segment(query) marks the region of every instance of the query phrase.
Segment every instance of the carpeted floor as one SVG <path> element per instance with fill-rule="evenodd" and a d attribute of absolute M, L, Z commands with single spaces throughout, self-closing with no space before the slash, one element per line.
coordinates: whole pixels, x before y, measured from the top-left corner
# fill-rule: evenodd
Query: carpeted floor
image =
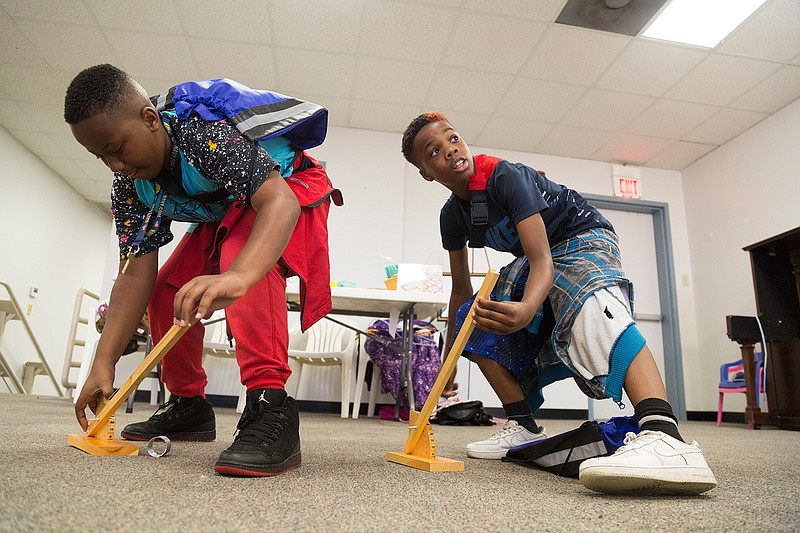
<path fill-rule="evenodd" d="M 218 441 L 210 443 L 173 443 L 171 452 L 162 458 L 150 458 L 142 447 L 139 457 L 93 457 L 66 444 L 66 434 L 80 432 L 67 399 L 0 394 L 0 432 L 4 443 L 0 458 L 0 531 L 300 531 L 658 531 L 800 531 L 800 433 L 767 428 L 755 431 L 741 425 L 688 422 L 680 427 L 685 437 L 699 441 L 720 483 L 716 489 L 698 497 L 650 497 L 598 495 L 584 488 L 578 481 L 509 463 L 467 459 L 463 450 L 467 442 L 483 439 L 499 427 L 434 427 L 438 455 L 465 461 L 464 473 L 429 473 L 386 461 L 386 451 L 401 451 L 407 432 L 405 424 L 372 418 L 342 419 L 336 415 L 301 413 L 302 467 L 273 478 L 232 478 L 218 475 L 211 469 L 219 453 L 231 443 L 238 416 L 233 410 L 217 409 Z M 138 403 L 134 414 L 118 413 L 117 426 L 147 418 L 154 408 Z M 546 421 L 547 433 L 554 434 L 577 427 L 580 421 Z"/>

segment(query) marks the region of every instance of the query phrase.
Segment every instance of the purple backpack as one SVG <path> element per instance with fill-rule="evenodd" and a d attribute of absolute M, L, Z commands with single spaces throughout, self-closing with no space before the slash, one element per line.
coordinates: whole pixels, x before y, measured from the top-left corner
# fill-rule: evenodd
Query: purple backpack
<path fill-rule="evenodd" d="M 441 354 L 439 345 L 435 339 L 436 327 L 431 323 L 419 320 L 414 320 L 412 376 L 412 383 L 416 410 L 420 410 L 427 398 L 438 374 L 441 364 Z M 401 355 L 382 342 L 368 337 L 364 344 L 364 349 L 381 372 L 382 393 L 391 393 L 396 399 L 400 389 L 401 381 Z M 389 325 L 387 320 L 376 320 L 370 324 L 368 332 L 398 348 L 402 348 L 402 331 L 398 329 L 393 339 L 389 333 Z M 407 394 L 403 394 L 401 400 L 401 409 L 409 409 Z"/>

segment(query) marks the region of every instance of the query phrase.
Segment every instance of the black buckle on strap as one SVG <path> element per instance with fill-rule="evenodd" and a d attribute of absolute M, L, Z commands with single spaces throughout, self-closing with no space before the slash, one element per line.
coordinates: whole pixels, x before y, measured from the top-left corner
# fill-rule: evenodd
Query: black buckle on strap
<path fill-rule="evenodd" d="M 469 248 L 482 248 L 485 244 L 485 236 L 488 225 L 488 208 L 485 190 L 473 190 L 469 192 L 471 197 L 470 216 L 470 229 Z"/>

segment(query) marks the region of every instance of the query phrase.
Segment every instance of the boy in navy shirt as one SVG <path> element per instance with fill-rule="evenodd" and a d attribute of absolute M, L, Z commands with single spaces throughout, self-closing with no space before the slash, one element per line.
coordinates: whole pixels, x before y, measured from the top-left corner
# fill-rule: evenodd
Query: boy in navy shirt
<path fill-rule="evenodd" d="M 403 134 L 402 149 L 405 158 L 418 168 L 424 180 L 440 183 L 453 192 L 439 214 L 443 247 L 448 250 L 453 284 L 451 296 L 448 328 L 449 344 L 460 328 L 473 300 L 466 246 L 485 246 L 514 254 L 517 258 L 502 270 L 491 300 L 478 299 L 473 316 L 476 327 L 465 348 L 465 354 L 475 361 L 502 402 L 509 422 L 487 440 L 467 444 L 467 456 L 500 460 L 513 447 L 546 439 L 544 430 L 532 417 L 543 401 L 541 390 L 545 385 L 571 376 L 589 397 L 621 400 L 623 387 L 633 403 L 641 432 L 628 434 L 625 445 L 612 456 L 585 460 L 580 467 L 580 480 L 588 488 L 605 493 L 650 490 L 656 492 L 699 494 L 716 486 L 716 480 L 696 443 L 686 444 L 682 438 L 655 361 L 632 317 L 633 287 L 622 271 L 616 235 L 611 224 L 577 192 L 553 182 L 532 168 L 486 155 L 474 156 L 448 119 L 439 113 L 426 113 L 414 119 Z"/>

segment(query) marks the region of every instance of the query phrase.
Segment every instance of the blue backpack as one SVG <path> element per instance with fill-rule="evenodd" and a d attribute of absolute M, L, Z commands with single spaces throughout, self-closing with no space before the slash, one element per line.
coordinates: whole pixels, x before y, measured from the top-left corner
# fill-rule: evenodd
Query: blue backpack
<path fill-rule="evenodd" d="M 159 112 L 166 112 L 185 120 L 194 112 L 207 121 L 229 120 L 247 140 L 263 145 L 272 154 L 273 150 L 291 154 L 293 149 L 299 153 L 303 150 L 317 146 L 324 141 L 327 129 L 327 110 L 322 106 L 266 90 L 256 90 L 226 78 L 181 83 L 150 99 Z M 173 219 L 188 222 L 220 221 L 232 199 L 226 189 L 219 183 L 208 179 L 186 162 L 180 153 L 182 174 L 181 185 L 153 180 L 138 180 L 134 183 L 139 197 L 146 205 L 156 206 L 160 200 L 164 203 L 159 211 Z M 291 171 L 291 165 L 282 164 L 282 173 Z M 164 196 L 157 185 L 168 194 Z"/>

